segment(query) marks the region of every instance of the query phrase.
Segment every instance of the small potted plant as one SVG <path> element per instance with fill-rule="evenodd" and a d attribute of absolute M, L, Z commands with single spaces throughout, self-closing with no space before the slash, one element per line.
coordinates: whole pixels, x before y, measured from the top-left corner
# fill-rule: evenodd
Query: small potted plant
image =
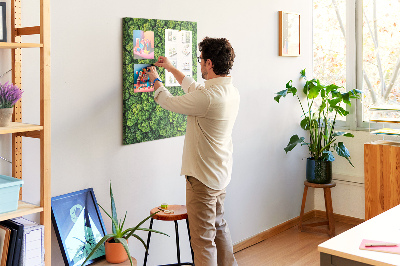
<path fill-rule="evenodd" d="M 314 183 L 330 183 L 332 178 L 332 163 L 335 159 L 331 150 L 335 150 L 338 155 L 347 159 L 350 164 L 354 167 L 350 160 L 350 154 L 343 142 L 336 142 L 338 136 L 350 137 L 354 137 L 352 133 L 334 131 L 337 116 L 345 116 L 349 114 L 342 104 L 351 105 L 350 99 L 360 97 L 361 91 L 354 89 L 344 93 L 339 92 L 340 87 L 334 84 L 326 85 L 322 85 L 318 79 L 306 80 L 305 69 L 300 72 L 301 78 L 305 80 L 305 84 L 301 92 L 306 96 L 307 105 L 307 109 L 304 108 L 299 96 L 298 91 L 292 84 L 292 79 L 286 85 L 286 89 L 278 92 L 274 99 L 279 103 L 280 98 L 292 94 L 297 97 L 299 103 L 302 111 L 303 118 L 300 123 L 301 128 L 309 132 L 310 136 L 310 142 L 305 141 L 305 137 L 300 137 L 296 134 L 292 136 L 286 148 L 284 148 L 286 153 L 290 151 L 299 144 L 302 146 L 307 145 L 311 156 L 307 160 L 307 164 L 306 177 L 307 181 Z"/>
<path fill-rule="evenodd" d="M 19 89 L 16 85 L 15 85 L 11 83 L 7 82 L 4 84 L 0 84 L 0 127 L 5 127 L 9 125 L 11 121 L 13 111 L 13 107 L 17 101 L 21 98 L 23 91 Z"/>
<path fill-rule="evenodd" d="M 128 245 L 128 239 L 132 236 L 140 241 L 147 251 L 147 246 L 141 237 L 134 233 L 139 230 L 144 231 L 150 231 L 156 233 L 162 234 L 168 236 L 170 236 L 166 234 L 152 229 L 144 228 L 139 227 L 149 219 L 157 213 L 157 212 L 147 217 L 134 227 L 123 229 L 127 213 L 126 211 L 124 219 L 118 221 L 116 209 L 111 186 L 111 182 L 110 184 L 111 215 L 99 204 L 99 206 L 106 214 L 111 219 L 112 223 L 112 233 L 104 236 L 96 245 L 86 259 L 82 264 L 82 266 L 86 263 L 95 252 L 105 243 L 105 247 L 106 259 L 109 263 L 121 263 L 125 261 L 129 258 L 131 266 L 133 266 L 133 264 Z"/>

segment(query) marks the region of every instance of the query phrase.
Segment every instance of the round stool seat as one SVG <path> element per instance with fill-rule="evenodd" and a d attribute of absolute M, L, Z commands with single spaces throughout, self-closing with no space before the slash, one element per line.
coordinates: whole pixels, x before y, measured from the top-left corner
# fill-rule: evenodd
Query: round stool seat
<path fill-rule="evenodd" d="M 333 180 L 332 182 L 327 184 L 323 184 L 311 183 L 307 181 L 304 181 L 304 185 L 308 187 L 319 188 L 328 188 L 335 187 L 336 185 L 336 184 Z"/>
<path fill-rule="evenodd" d="M 150 211 L 150 214 L 154 214 L 158 211 L 160 211 L 151 218 L 158 220 L 170 221 L 174 221 L 186 219 L 188 218 L 186 206 L 184 205 L 168 205 L 168 207 L 166 210 L 170 211 L 174 211 L 174 213 L 165 213 L 165 212 L 158 209 L 162 207 L 159 206 L 154 208 Z"/>

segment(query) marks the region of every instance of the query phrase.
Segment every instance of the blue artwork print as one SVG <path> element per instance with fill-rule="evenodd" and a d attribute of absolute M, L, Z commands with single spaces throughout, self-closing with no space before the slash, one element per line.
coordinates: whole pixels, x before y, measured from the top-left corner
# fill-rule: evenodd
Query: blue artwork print
<path fill-rule="evenodd" d="M 53 222 L 58 240 L 62 251 L 65 264 L 69 266 L 80 266 L 99 241 L 106 233 L 94 196 L 93 189 L 84 190 L 52 198 L 52 208 Z M 92 263 L 97 258 L 102 258 L 105 254 L 105 249 L 103 244 L 96 252 L 88 263 Z"/>
<path fill-rule="evenodd" d="M 144 69 L 151 66 L 150 64 L 135 64 L 134 67 L 134 93 L 141 92 L 149 92 L 154 91 L 154 88 L 151 83 L 148 75 L 144 73 Z"/>

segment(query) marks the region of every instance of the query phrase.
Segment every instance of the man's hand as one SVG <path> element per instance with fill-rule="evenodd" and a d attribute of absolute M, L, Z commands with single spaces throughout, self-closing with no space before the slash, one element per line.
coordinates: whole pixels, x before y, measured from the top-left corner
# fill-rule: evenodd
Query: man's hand
<path fill-rule="evenodd" d="M 172 72 L 173 68 L 174 70 L 175 68 L 172 64 L 167 57 L 161 56 L 159 56 L 158 60 L 154 65 L 158 67 L 162 67 L 166 69 L 167 71 Z"/>
<path fill-rule="evenodd" d="M 153 83 L 153 81 L 157 78 L 159 78 L 159 75 L 155 67 L 153 66 L 145 68 L 144 69 L 144 73 L 148 75 L 151 83 Z"/>

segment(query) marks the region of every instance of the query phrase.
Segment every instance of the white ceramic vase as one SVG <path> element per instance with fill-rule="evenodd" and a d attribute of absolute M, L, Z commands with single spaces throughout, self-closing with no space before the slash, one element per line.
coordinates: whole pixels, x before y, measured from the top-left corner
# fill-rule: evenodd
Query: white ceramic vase
<path fill-rule="evenodd" d="M 10 125 L 12 119 L 13 109 L 15 108 L 1 108 L 0 111 L 0 127 L 6 127 Z"/>

